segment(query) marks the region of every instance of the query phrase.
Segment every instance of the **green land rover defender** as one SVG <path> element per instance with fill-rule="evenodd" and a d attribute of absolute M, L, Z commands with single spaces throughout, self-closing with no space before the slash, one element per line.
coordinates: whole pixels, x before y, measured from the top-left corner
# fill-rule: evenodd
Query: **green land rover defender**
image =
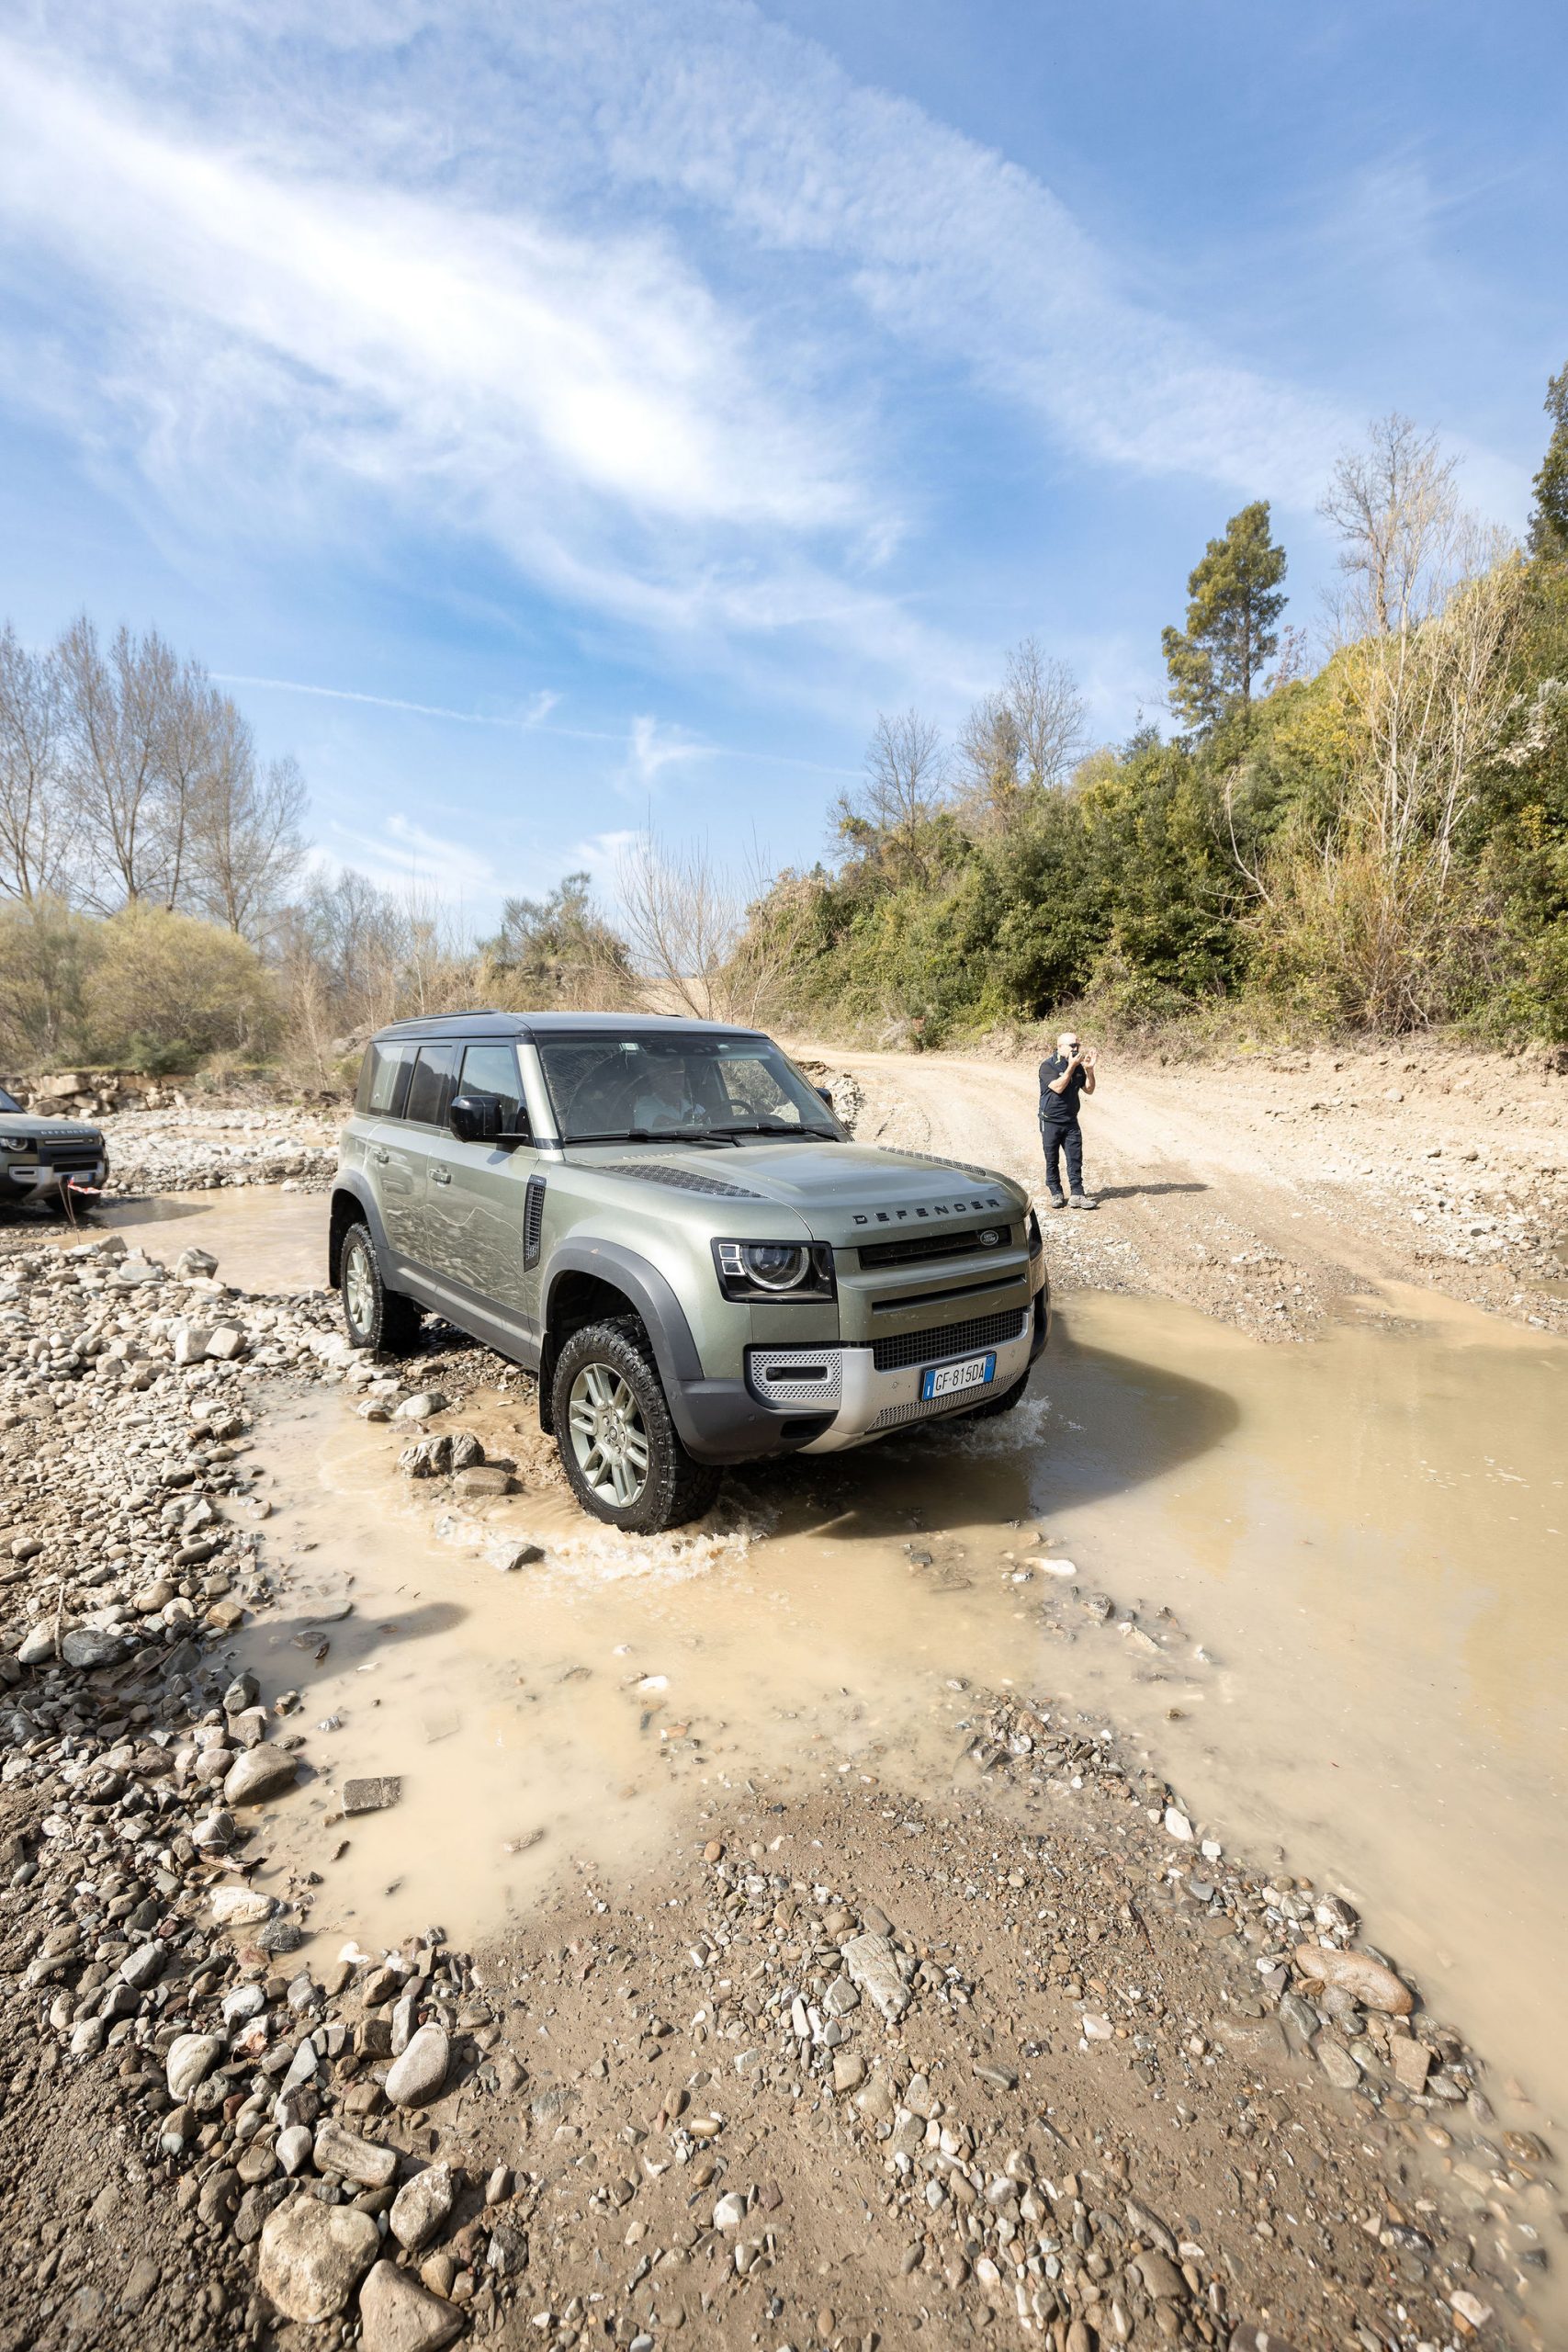
<path fill-rule="evenodd" d="M 696 1518 L 714 1498 L 724 1466 L 789 1453 L 838 1451 L 916 1424 L 1010 1408 L 1048 1337 L 1049 1300 L 1038 1218 L 1019 1185 L 987 1170 L 852 1142 L 821 1094 L 770 1038 L 746 1027 L 648 1016 L 475 1012 L 398 1023 L 367 1047 L 332 1195 L 329 1270 L 355 1343 L 393 1355 L 412 1346 L 422 1313 L 434 1312 L 537 1376 L 541 1425 L 555 1436 L 570 1484 L 585 1510 L 629 1532 L 654 1532 Z"/>

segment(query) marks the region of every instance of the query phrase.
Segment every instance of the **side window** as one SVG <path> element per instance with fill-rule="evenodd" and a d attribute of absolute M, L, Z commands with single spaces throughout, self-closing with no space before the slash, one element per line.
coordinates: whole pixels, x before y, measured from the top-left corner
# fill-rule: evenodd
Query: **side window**
<path fill-rule="evenodd" d="M 525 1134 L 529 1124 L 523 1102 L 515 1054 L 512 1046 L 496 1043 L 468 1046 L 463 1059 L 461 1079 L 457 1092 L 493 1100 L 498 1107 L 500 1131 L 504 1134 Z"/>
<path fill-rule="evenodd" d="M 432 1045 L 420 1046 L 409 1083 L 404 1116 L 411 1121 L 429 1125 L 441 1125 L 450 1098 L 458 1049 L 449 1045 Z"/>
<path fill-rule="evenodd" d="M 364 1058 L 355 1106 L 364 1113 L 394 1117 L 400 1114 L 401 1098 L 415 1049 L 412 1043 L 394 1043 L 383 1046 L 372 1045 Z"/>

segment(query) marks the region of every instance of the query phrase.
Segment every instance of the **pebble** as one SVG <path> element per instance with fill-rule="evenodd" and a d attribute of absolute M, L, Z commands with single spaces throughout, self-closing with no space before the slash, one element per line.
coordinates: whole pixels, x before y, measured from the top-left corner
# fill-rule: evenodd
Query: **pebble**
<path fill-rule="evenodd" d="M 394 1419 L 423 1421 L 448 1408 L 448 1398 L 439 1390 L 419 1391 L 403 1399 L 393 1410 Z"/>
<path fill-rule="evenodd" d="M 224 2045 L 221 2037 L 213 2034 L 186 2033 L 176 2037 L 168 2050 L 165 2064 L 166 2083 L 170 2098 L 182 2102 L 206 2077 L 221 2054 Z"/>
<path fill-rule="evenodd" d="M 342 1810 L 345 1815 L 355 1815 L 390 1808 L 400 1802 L 402 1781 L 399 1775 L 383 1775 L 347 1780 L 343 1785 Z"/>
<path fill-rule="evenodd" d="M 416 2282 L 389 2260 L 377 2261 L 360 2290 L 359 2314 L 363 2352 L 439 2352 L 463 2333 L 466 2323 L 461 2307 L 438 2296 Z"/>
<path fill-rule="evenodd" d="M 457 2190 L 451 2165 L 442 2163 L 428 2166 L 402 2184 L 389 2211 L 389 2226 L 397 2242 L 410 2251 L 417 2251 L 442 2231 L 451 2212 Z"/>
<path fill-rule="evenodd" d="M 388 2071 L 385 2086 L 386 2097 L 394 2105 L 411 2107 L 426 2105 L 439 2095 L 446 2082 L 450 2054 L 448 2037 L 442 2026 L 431 2022 L 418 2028 Z"/>
<path fill-rule="evenodd" d="M 266 2220 L 260 2235 L 260 2286 L 285 2318 L 311 2324 L 332 2318 L 345 2308 L 355 2286 L 378 2256 L 381 2240 L 373 2217 L 348 2206 L 325 2204 L 298 2190 Z"/>
<path fill-rule="evenodd" d="M 271 1917 L 276 1908 L 275 1898 L 247 1885 L 231 1884 L 217 1887 L 211 1894 L 210 1908 L 214 1924 L 224 1927 L 240 1927 L 258 1924 Z"/>
<path fill-rule="evenodd" d="M 339 2177 L 370 2188 L 387 2187 L 396 2176 L 399 2159 L 397 2151 L 364 2140 L 329 2119 L 318 2127 L 312 2148 L 316 2169 L 324 2176 Z"/>
<path fill-rule="evenodd" d="M 1314 2039 L 1312 2048 L 1325 2074 L 1335 2087 L 1346 2091 L 1357 2088 L 1360 2081 L 1360 2070 L 1344 2043 L 1332 2034 L 1324 2030 Z"/>
<path fill-rule="evenodd" d="M 1366 1953 L 1309 1944 L 1298 1947 L 1293 1956 L 1298 1969 L 1307 1977 L 1348 1993 L 1359 2005 L 1389 2015 L 1407 2016 L 1414 2007 L 1414 1998 L 1409 1989 L 1393 1971 Z"/>
<path fill-rule="evenodd" d="M 262 1803 L 292 1789 L 299 1774 L 297 1758 L 268 1742 L 263 1742 L 241 1754 L 223 1781 L 223 1795 L 228 1804 Z"/>

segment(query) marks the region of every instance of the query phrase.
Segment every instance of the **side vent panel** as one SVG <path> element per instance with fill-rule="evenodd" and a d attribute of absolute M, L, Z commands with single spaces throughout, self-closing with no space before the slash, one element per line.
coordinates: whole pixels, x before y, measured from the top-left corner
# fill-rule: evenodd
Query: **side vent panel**
<path fill-rule="evenodd" d="M 524 1264 L 525 1271 L 537 1267 L 540 1259 L 546 1188 L 546 1177 L 536 1173 L 530 1176 L 526 1185 L 524 1225 Z"/>

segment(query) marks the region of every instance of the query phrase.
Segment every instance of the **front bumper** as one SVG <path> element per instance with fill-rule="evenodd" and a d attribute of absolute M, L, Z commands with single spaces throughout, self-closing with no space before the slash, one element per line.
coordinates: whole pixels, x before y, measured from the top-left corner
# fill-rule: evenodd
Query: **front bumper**
<path fill-rule="evenodd" d="M 75 1183 L 96 1191 L 103 1186 L 107 1171 L 107 1157 L 90 1165 L 66 1168 L 29 1161 L 19 1164 L 0 1160 L 0 1185 L 11 1197 L 25 1198 L 53 1195 Z"/>
<path fill-rule="evenodd" d="M 846 1450 L 909 1425 L 960 1415 L 1012 1386 L 1027 1371 L 1043 1339 L 1038 1335 L 1043 1310 L 1033 1301 L 1015 1313 L 1013 1335 L 943 1353 L 939 1335 L 932 1334 L 932 1349 L 916 1363 L 879 1370 L 872 1345 L 752 1349 L 748 1358 L 748 1380 L 753 1393 L 773 1409 L 800 1415 L 814 1411 L 831 1418 L 798 1449 L 814 1454 Z M 983 1388 L 928 1400 L 919 1396 L 923 1374 L 933 1366 L 981 1353 L 995 1353 L 993 1379 Z"/>

